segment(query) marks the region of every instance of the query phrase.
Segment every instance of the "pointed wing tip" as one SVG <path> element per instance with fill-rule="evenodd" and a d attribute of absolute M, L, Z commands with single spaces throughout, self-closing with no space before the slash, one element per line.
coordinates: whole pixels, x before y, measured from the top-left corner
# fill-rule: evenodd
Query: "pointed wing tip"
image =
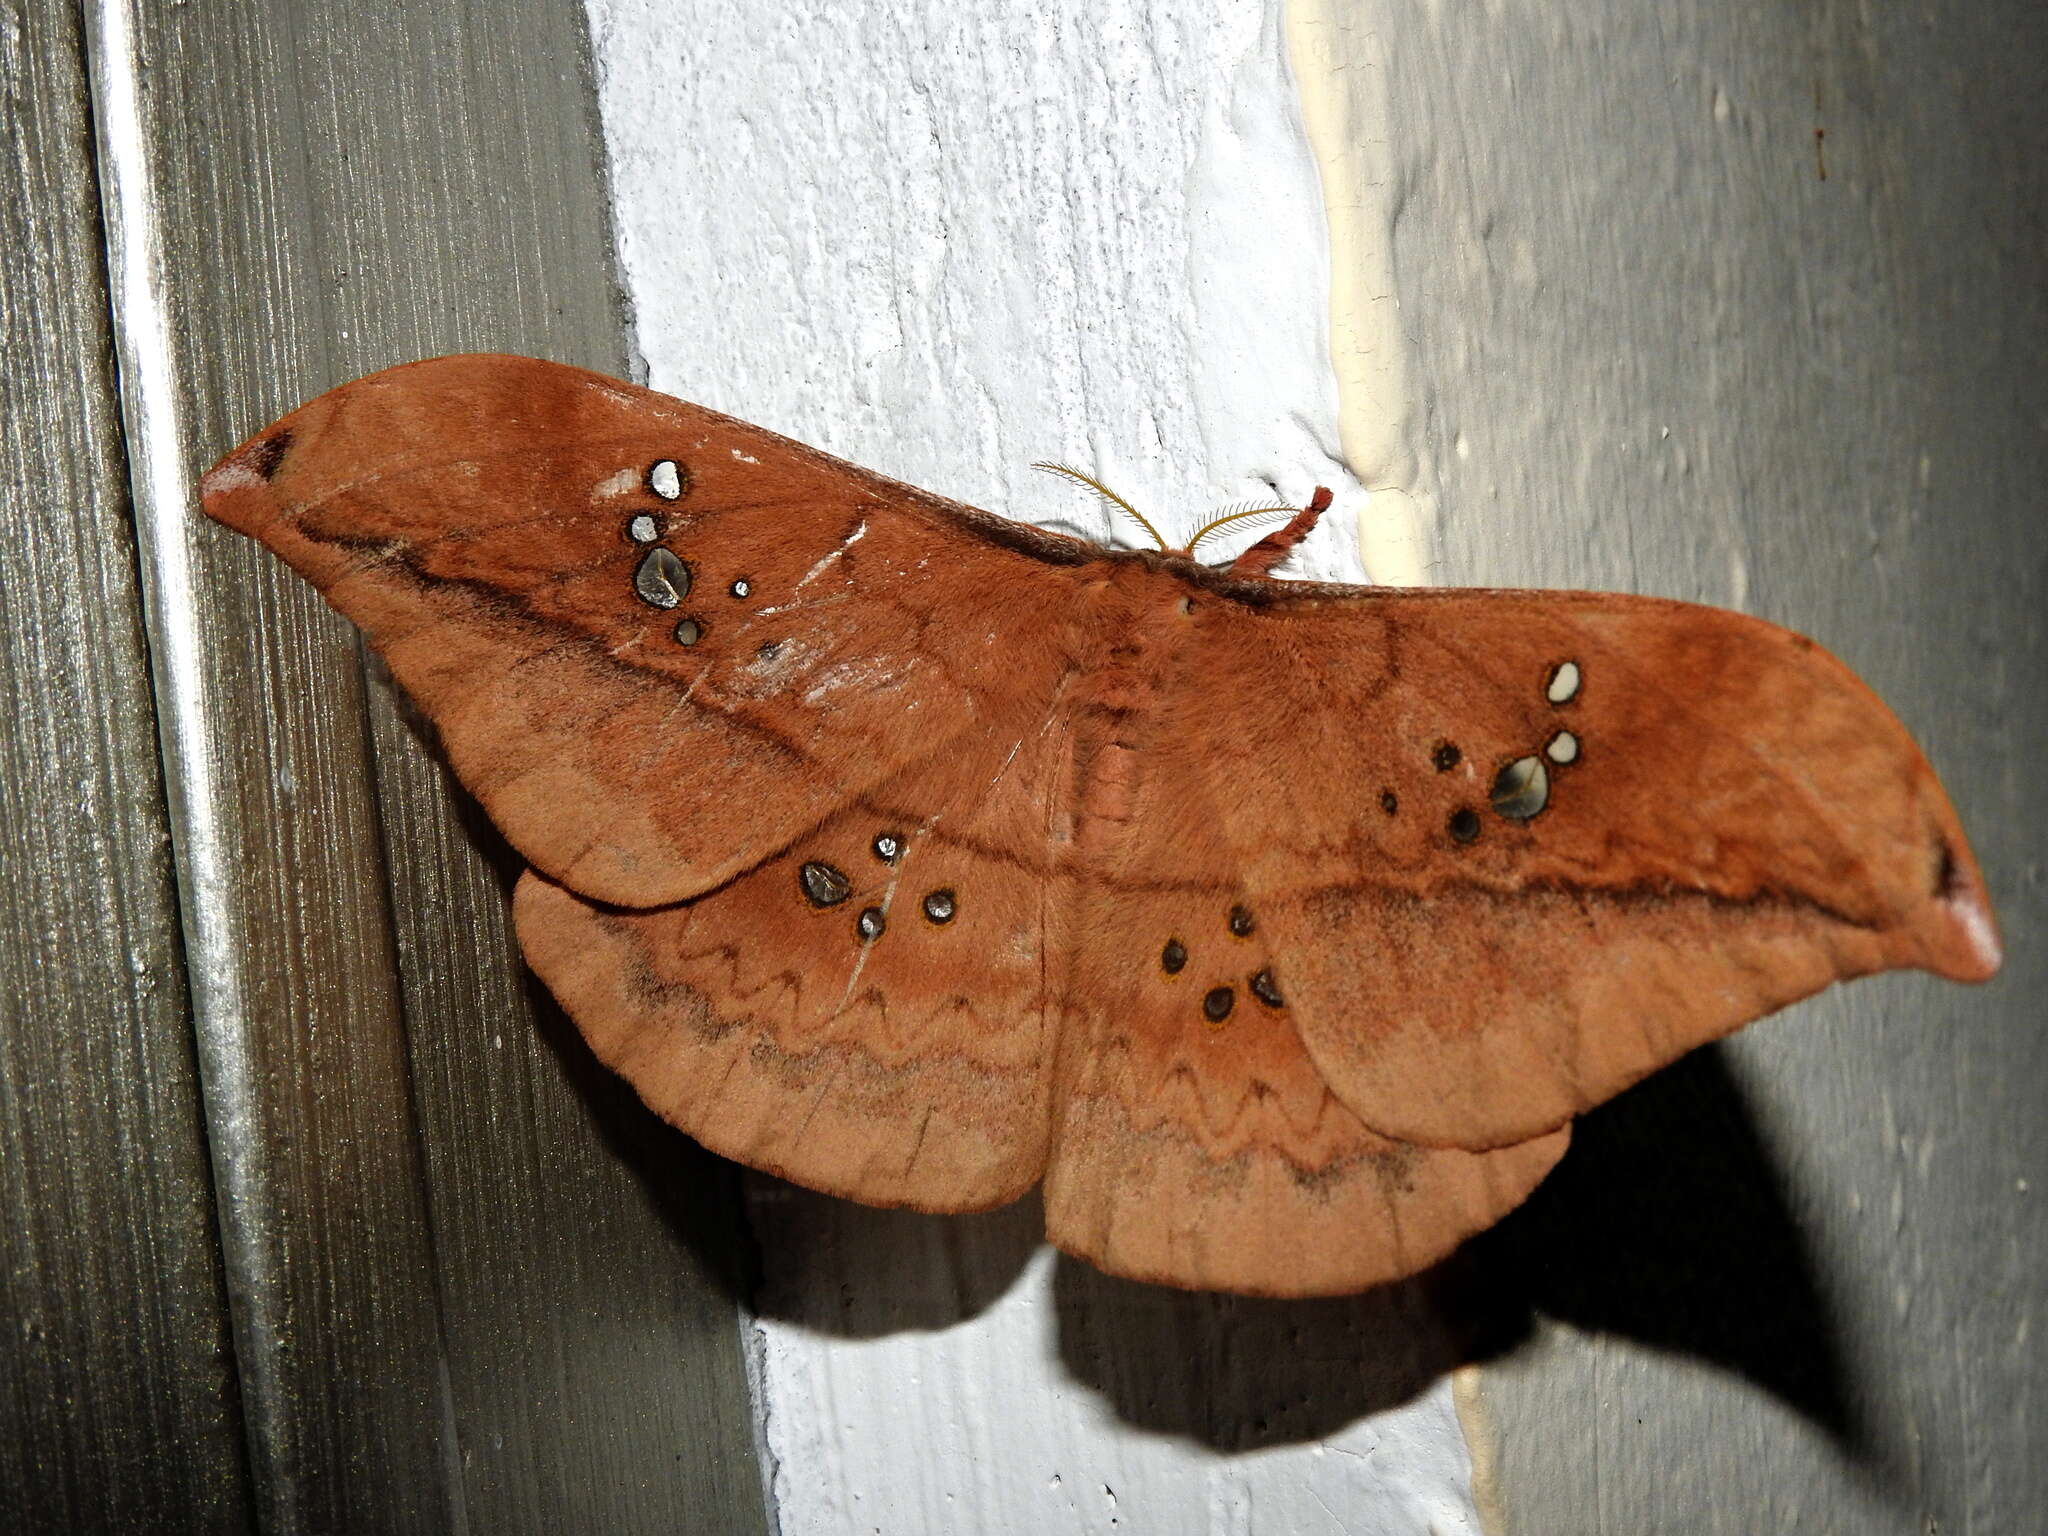
<path fill-rule="evenodd" d="M 290 447 L 294 433 L 282 420 L 267 427 L 231 451 L 202 476 L 199 483 L 201 506 L 208 517 L 242 534 L 260 538 L 279 507 L 279 498 L 271 482 Z"/>
<path fill-rule="evenodd" d="M 1928 958 L 1925 968 L 1946 979 L 1967 983 L 1990 981 L 2002 967 L 2003 943 L 1982 876 L 1967 851 L 1945 871 L 1933 902 L 1927 937 Z"/>
<path fill-rule="evenodd" d="M 1908 905 L 1900 926 L 1911 949 L 1890 963 L 1917 967 L 1944 979 L 1962 983 L 1980 983 L 1995 977 L 2003 963 L 2003 944 L 1984 876 L 1954 810 L 1928 767 L 1924 771 L 1935 804 L 1919 857 L 1933 870 L 1930 884 L 1907 896 Z"/>
<path fill-rule="evenodd" d="M 211 519 L 259 539 L 289 498 L 275 483 L 281 475 L 304 491 L 305 456 L 331 471 L 333 453 L 321 454 L 320 441 L 360 401 L 381 417 L 371 428 L 358 429 L 341 447 L 356 460 L 365 454 L 365 432 L 387 441 L 391 419 L 423 415 L 440 402 L 468 395 L 517 400 L 592 384 L 615 395 L 636 387 L 565 364 L 506 353 L 463 353 L 406 362 L 333 386 L 253 434 L 208 470 L 199 481 L 200 505 Z"/>

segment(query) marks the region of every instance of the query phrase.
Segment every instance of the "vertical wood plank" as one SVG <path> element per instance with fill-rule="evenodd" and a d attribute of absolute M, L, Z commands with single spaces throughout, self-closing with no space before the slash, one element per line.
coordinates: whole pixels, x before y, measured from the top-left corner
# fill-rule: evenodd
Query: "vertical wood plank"
<path fill-rule="evenodd" d="M 0 1524 L 15 1530 L 240 1530 L 248 1514 L 225 1300 L 214 1231 L 122 454 L 80 18 L 73 6 L 29 1 L 0 11 L 0 108 L 9 127 L 0 202 L 9 210 L 0 260 L 0 504 L 6 558 L 0 569 L 0 991 Z"/>
<path fill-rule="evenodd" d="M 111 0 L 95 13 L 94 45 L 125 393 L 137 480 L 203 1072 L 260 1514 L 267 1530 L 762 1530 L 764 1520 L 729 1272 L 735 1235 L 724 1169 L 648 1123 L 528 992 L 505 922 L 505 852 L 449 784 L 381 678 L 366 677 L 354 633 L 258 549 L 197 517 L 193 477 L 240 437 L 313 393 L 377 366 L 449 350 L 512 349 L 620 371 L 624 365 L 577 10 L 548 0 L 504 6 L 178 6 Z"/>
<path fill-rule="evenodd" d="M 1840 987 L 1672 1069 L 1584 1121 L 1566 1165 L 1477 1255 L 1492 1285 L 1552 1318 L 1531 1348 L 1478 1373 L 1494 1424 L 1507 1532 L 1930 1533 L 2033 1529 L 2047 1491 L 2038 1454 L 2048 1402 L 2036 1331 L 2048 1288 L 2048 1116 L 2041 999 L 2048 984 L 2048 852 L 2031 785 L 2048 743 L 2044 619 L 2048 303 L 2039 282 L 2048 120 L 2039 86 L 2048 37 L 2038 6 L 1941 4 L 1917 11 L 1749 4 L 1650 10 L 1627 5 L 1452 12 L 1369 4 L 1336 28 L 1387 100 L 1378 180 L 1417 400 L 1416 499 L 1440 507 L 1448 582 L 1619 587 L 1737 606 L 1810 633 L 1856 668 L 1918 734 L 1971 831 L 2006 928 L 2007 972 L 1981 991 L 1900 975 Z"/>

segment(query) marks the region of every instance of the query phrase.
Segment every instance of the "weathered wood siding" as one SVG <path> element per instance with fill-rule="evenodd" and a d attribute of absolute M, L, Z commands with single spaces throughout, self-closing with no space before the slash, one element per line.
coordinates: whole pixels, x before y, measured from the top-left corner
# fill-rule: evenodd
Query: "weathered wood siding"
<path fill-rule="evenodd" d="M 495 348 L 625 368 L 579 10 L 544 0 L 498 7 L 113 4 L 17 8 L 6 37 L 26 246 L 6 251 L 10 684 L 4 1027 L 7 1330 L 0 1525 L 26 1500 L 23 1528 L 343 1530 L 764 1530 L 737 1315 L 736 1232 L 729 1174 L 639 1111 L 528 985 L 507 937 L 505 850 L 458 794 L 345 625 L 261 551 L 198 518 L 193 479 L 239 437 L 320 389 L 384 364 L 442 351 Z"/>

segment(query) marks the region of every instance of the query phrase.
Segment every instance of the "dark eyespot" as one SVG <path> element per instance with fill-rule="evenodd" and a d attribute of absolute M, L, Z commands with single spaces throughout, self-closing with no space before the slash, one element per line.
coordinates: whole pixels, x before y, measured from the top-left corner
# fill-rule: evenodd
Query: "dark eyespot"
<path fill-rule="evenodd" d="M 926 894 L 922 903 L 922 910 L 929 921 L 936 925 L 942 925 L 951 921 L 956 913 L 956 897 L 952 889 L 937 889 Z"/>
<path fill-rule="evenodd" d="M 1459 843 L 1471 843 L 1479 836 L 1480 826 L 1477 814 L 1469 808 L 1461 807 L 1453 812 L 1448 820 L 1447 827 L 1451 836 Z"/>
<path fill-rule="evenodd" d="M 800 890 L 815 907 L 824 908 L 836 905 L 846 900 L 851 893 L 851 882 L 845 873 L 828 863 L 820 861 L 807 861 L 798 871 Z"/>
<path fill-rule="evenodd" d="M 686 647 L 693 646 L 703 637 L 703 625 L 693 618 L 684 618 L 677 623 L 674 630 L 674 637 L 678 643 Z"/>
<path fill-rule="evenodd" d="M 781 652 L 782 642 L 771 640 L 762 643 L 757 650 L 757 657 L 764 661 L 771 661 L 777 658 Z"/>
<path fill-rule="evenodd" d="M 1219 986 L 1208 991 L 1204 996 L 1202 1007 L 1205 1018 L 1212 1023 L 1220 1023 L 1228 1017 L 1234 1008 L 1234 990 L 1227 986 Z"/>
<path fill-rule="evenodd" d="M 1462 759 L 1461 751 L 1455 744 L 1445 741 L 1436 746 L 1432 753 L 1432 761 L 1437 771 L 1446 772 L 1456 767 Z"/>
<path fill-rule="evenodd" d="M 633 578 L 634 591 L 643 601 L 657 609 L 675 609 L 691 588 L 691 574 L 688 566 L 669 549 L 657 547 L 649 550 L 640 563 Z"/>
<path fill-rule="evenodd" d="M 886 864 L 894 865 L 900 857 L 903 849 L 903 840 L 900 834 L 892 832 L 883 832 L 875 837 L 872 844 L 872 850 L 876 858 Z"/>
<path fill-rule="evenodd" d="M 1177 938 L 1170 938 L 1162 949 L 1160 962 L 1163 970 L 1170 975 L 1178 974 L 1187 964 L 1188 956 L 1186 948 Z"/>
<path fill-rule="evenodd" d="M 751 582 L 745 577 L 734 580 L 729 589 L 730 595 L 737 599 L 744 599 L 751 595 Z"/>
<path fill-rule="evenodd" d="M 1398 798 L 1391 789 L 1383 789 L 1379 801 L 1380 806 L 1385 814 L 1391 816 L 1396 814 L 1398 810 Z"/>
<path fill-rule="evenodd" d="M 1498 814 L 1510 820 L 1527 821 L 1542 811 L 1547 803 L 1549 775 L 1541 758 L 1527 756 L 1503 765 L 1496 777 L 1490 795 L 1491 804 Z"/>
<path fill-rule="evenodd" d="M 1253 995 L 1266 1006 L 1277 1009 L 1284 1006 L 1284 1001 L 1268 969 L 1262 969 L 1249 977 L 1248 986 Z"/>
<path fill-rule="evenodd" d="M 857 934 L 863 942 L 872 942 L 880 937 L 885 930 L 886 924 L 884 913 L 880 907 L 867 907 L 858 915 L 856 926 Z"/>
<path fill-rule="evenodd" d="M 1230 910 L 1227 926 L 1230 932 L 1237 937 L 1247 937 L 1255 931 L 1256 925 L 1253 915 L 1245 906 L 1237 905 Z"/>

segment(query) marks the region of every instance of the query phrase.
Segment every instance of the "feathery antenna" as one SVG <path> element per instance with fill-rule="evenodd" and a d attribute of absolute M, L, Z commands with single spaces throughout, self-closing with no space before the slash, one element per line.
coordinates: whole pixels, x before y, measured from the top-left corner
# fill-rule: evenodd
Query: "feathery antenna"
<path fill-rule="evenodd" d="M 1067 478 L 1083 486 L 1137 522 L 1155 541 L 1162 552 L 1170 552 L 1169 546 L 1152 523 L 1123 498 L 1092 477 L 1070 466 L 1050 461 L 1040 461 L 1033 464 L 1033 468 Z"/>
<path fill-rule="evenodd" d="M 1285 505 L 1241 505 L 1225 510 L 1200 527 L 1188 543 L 1187 552 L 1191 555 L 1204 538 L 1230 524 L 1249 519 L 1279 515 L 1294 516 L 1299 509 Z"/>

